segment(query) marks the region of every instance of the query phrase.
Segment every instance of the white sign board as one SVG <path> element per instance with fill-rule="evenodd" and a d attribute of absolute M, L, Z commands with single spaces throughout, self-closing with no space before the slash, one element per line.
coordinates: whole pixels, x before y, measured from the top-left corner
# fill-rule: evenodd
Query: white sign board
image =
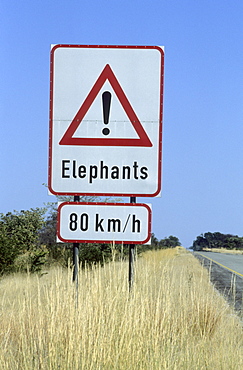
<path fill-rule="evenodd" d="M 159 195 L 161 188 L 162 117 L 164 48 L 153 46 L 94 46 L 72 45 L 56 45 L 51 48 L 50 113 L 49 166 L 49 177 L 48 186 L 51 193 L 57 195 L 109 195 L 132 196 L 155 196 Z"/>
<path fill-rule="evenodd" d="M 98 242 L 102 243 L 109 242 L 132 244 L 145 244 L 150 240 L 151 234 L 151 210 L 150 206 L 146 204 L 114 203 L 91 203 L 69 202 L 59 203 L 58 212 L 57 235 L 60 242 L 72 242 L 76 243 L 85 242 Z"/>

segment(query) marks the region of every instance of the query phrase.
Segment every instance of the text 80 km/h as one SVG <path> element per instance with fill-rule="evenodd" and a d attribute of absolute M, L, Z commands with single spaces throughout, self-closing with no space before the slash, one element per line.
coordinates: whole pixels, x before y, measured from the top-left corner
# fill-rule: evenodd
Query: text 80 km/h
<path fill-rule="evenodd" d="M 117 243 L 125 242 L 126 243 L 134 243 L 141 244 L 146 243 L 150 240 L 151 228 L 151 210 L 150 206 L 144 204 L 96 203 L 80 203 L 66 202 L 60 204 L 58 208 L 58 221 L 57 234 L 59 241 L 66 242 L 90 242 L 94 241 L 107 242 L 113 241 Z"/>
<path fill-rule="evenodd" d="M 140 233 L 141 229 L 141 220 L 136 218 L 136 214 L 130 215 L 129 213 L 124 226 L 122 226 L 122 220 L 118 218 L 109 218 L 105 219 L 101 217 L 99 213 L 96 213 L 93 225 L 94 232 L 103 232 L 107 231 L 108 233 L 113 232 L 125 232 L 131 218 L 130 227 L 131 225 L 131 232 L 135 232 Z M 81 231 L 85 232 L 89 230 L 90 224 L 90 216 L 86 213 L 82 213 L 80 216 L 76 213 L 71 213 L 70 216 L 69 229 L 72 231 L 76 231 L 79 227 Z"/>

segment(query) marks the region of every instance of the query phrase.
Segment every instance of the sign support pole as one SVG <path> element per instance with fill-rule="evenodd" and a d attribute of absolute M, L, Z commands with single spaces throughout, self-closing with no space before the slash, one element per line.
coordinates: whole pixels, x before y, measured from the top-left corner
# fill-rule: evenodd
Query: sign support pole
<path fill-rule="evenodd" d="M 134 266 L 135 252 L 135 248 L 134 244 L 130 244 L 129 247 L 129 280 L 129 291 L 131 292 L 133 286 L 134 280 Z M 130 197 L 130 203 L 136 203 L 136 197 Z"/>
<path fill-rule="evenodd" d="M 78 275 L 79 253 L 79 243 L 73 243 L 73 282 L 76 282 L 77 288 L 78 286 Z M 74 201 L 77 202 L 81 199 L 80 198 L 77 194 L 75 197 L 74 195 Z"/>

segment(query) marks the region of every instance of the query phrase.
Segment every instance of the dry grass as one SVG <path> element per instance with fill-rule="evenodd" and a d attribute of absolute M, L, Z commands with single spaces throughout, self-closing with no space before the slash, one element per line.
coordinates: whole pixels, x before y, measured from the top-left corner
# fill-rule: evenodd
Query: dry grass
<path fill-rule="evenodd" d="M 165 250 L 147 253 L 136 261 L 136 274 L 133 292 L 129 296 L 127 279 L 128 267 L 126 262 L 113 262 L 104 266 L 80 272 L 79 281 L 78 308 L 76 297 L 76 290 L 71 281 L 71 274 L 67 270 L 57 269 L 52 270 L 42 277 L 18 275 L 2 279 L 0 283 L 0 368 L 14 370 L 61 369 L 70 370 L 95 369 L 116 370 L 191 369 L 234 370 L 243 368 L 243 349 L 242 326 L 238 317 L 234 315 L 222 297 L 216 293 L 209 281 L 207 272 L 191 254 L 178 248 L 173 250 Z"/>
<path fill-rule="evenodd" d="M 235 249 L 218 248 L 205 248 L 202 250 L 212 252 L 222 253 L 237 254 L 243 254 L 243 250 Z"/>

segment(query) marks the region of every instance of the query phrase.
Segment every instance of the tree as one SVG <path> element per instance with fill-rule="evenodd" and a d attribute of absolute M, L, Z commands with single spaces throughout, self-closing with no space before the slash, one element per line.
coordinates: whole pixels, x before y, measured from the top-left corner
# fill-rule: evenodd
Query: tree
<path fill-rule="evenodd" d="M 204 248 L 208 248 L 209 244 L 206 238 L 203 237 L 203 234 L 199 235 L 201 236 L 197 236 L 196 240 L 193 241 L 193 245 L 192 247 L 194 251 L 199 251 L 203 249 Z"/>
<path fill-rule="evenodd" d="M 28 252 L 29 254 L 39 247 L 39 232 L 44 224 L 44 215 L 47 209 L 43 208 L 37 208 L 35 209 L 31 209 L 26 211 L 22 210 L 20 212 L 14 211 L 14 213 L 9 212 L 5 215 L 0 213 L 0 272 L 1 274 L 7 271 L 11 271 L 13 268 L 14 262 L 19 255 Z"/>
<path fill-rule="evenodd" d="M 156 238 L 154 233 L 151 233 L 151 244 L 153 248 L 157 249 L 159 244 L 159 242 L 157 238 Z"/>
<path fill-rule="evenodd" d="M 57 262 L 66 267 L 70 263 L 71 257 L 71 244 L 63 243 L 57 243 L 56 236 L 57 214 L 57 203 L 49 203 L 48 206 L 49 210 L 44 227 L 40 230 L 39 237 L 40 244 L 45 246 L 48 252 L 48 262 L 50 263 Z"/>
<path fill-rule="evenodd" d="M 227 240 L 230 236 L 231 237 L 233 236 L 229 234 L 223 234 L 219 232 L 213 232 L 215 233 L 209 232 L 208 232 L 204 234 L 204 238 L 206 239 L 208 243 L 208 247 L 211 248 L 221 248 L 223 247 L 226 242 L 227 244 Z"/>
<path fill-rule="evenodd" d="M 96 243 L 85 243 L 81 244 L 80 243 L 79 254 L 79 260 L 82 267 L 89 266 L 93 265 L 98 263 L 99 264 L 103 265 L 105 262 L 110 261 L 112 256 L 111 245 L 110 245 L 106 243 L 102 244 Z"/>
<path fill-rule="evenodd" d="M 223 234 L 219 232 L 209 232 L 202 234 L 196 238 L 193 242 L 192 250 L 201 250 L 206 248 L 210 248 L 212 249 L 216 248 L 237 249 L 243 249 L 243 238 L 236 235 L 227 234 Z"/>
<path fill-rule="evenodd" d="M 177 246 L 180 246 L 181 244 L 178 238 L 174 236 L 171 235 L 168 237 L 160 240 L 159 243 L 160 248 L 173 248 Z"/>

